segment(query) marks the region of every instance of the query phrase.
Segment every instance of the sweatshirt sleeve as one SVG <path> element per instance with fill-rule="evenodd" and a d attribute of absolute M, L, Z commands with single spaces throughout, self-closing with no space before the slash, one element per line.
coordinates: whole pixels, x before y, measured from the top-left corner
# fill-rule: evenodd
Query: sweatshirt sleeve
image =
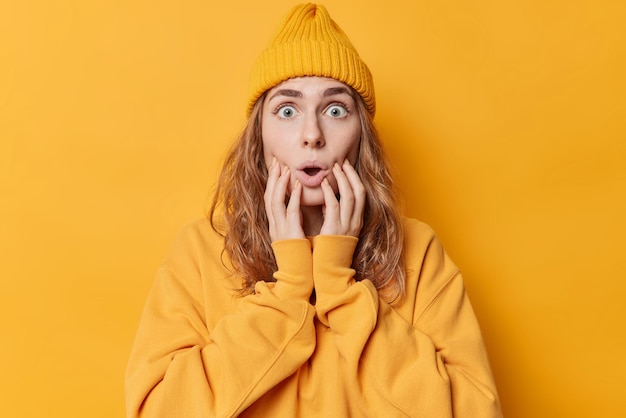
<path fill-rule="evenodd" d="M 369 280 L 354 282 L 354 272 L 350 266 L 357 239 L 341 236 L 316 237 L 313 256 L 314 279 L 317 297 L 316 309 L 319 320 L 331 329 L 337 349 L 343 359 L 347 372 L 361 389 L 362 402 L 367 410 L 385 414 L 391 409 L 399 416 L 472 417 L 501 417 L 499 402 L 479 327 L 463 285 L 462 277 L 456 268 L 449 262 L 435 238 L 429 244 L 420 267 L 419 290 L 427 300 L 415 302 L 415 309 L 409 321 L 379 297 L 376 289 Z"/>
<path fill-rule="evenodd" d="M 311 246 L 307 239 L 277 242 L 273 245 L 279 269 L 275 274 L 278 283 L 257 282 L 255 294 L 242 297 L 235 311 L 223 315 L 209 330 L 204 312 L 214 310 L 225 310 L 220 306 L 207 306 L 204 282 L 212 279 L 199 273 L 193 261 L 167 263 L 160 268 L 146 303 L 127 369 L 126 379 L 127 417 L 231 417 L 237 415 L 266 392 L 289 376 L 309 358 L 315 348 L 314 309 L 308 301 L 312 287 Z M 200 252 L 193 248 L 184 248 L 181 257 Z M 188 265 L 192 267 L 177 269 L 173 267 Z"/>

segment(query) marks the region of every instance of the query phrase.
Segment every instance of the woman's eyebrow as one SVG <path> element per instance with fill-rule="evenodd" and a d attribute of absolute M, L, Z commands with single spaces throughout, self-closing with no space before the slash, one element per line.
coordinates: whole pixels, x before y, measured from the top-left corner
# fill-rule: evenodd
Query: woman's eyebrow
<path fill-rule="evenodd" d="M 324 91 L 323 96 L 323 97 L 327 97 L 342 94 L 346 94 L 350 95 L 350 91 L 345 87 L 332 87 Z"/>
<path fill-rule="evenodd" d="M 269 99 L 270 102 L 273 99 L 278 96 L 284 96 L 298 98 L 302 98 L 303 96 L 302 92 L 298 91 L 299 90 L 285 89 L 280 89 L 275 92 Z"/>

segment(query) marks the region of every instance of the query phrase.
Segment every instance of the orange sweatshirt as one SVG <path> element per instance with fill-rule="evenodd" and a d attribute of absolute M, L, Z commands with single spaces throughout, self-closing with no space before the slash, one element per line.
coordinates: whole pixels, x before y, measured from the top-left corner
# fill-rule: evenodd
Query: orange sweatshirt
<path fill-rule="evenodd" d="M 127 417 L 350 417 L 461 417 L 476 418 L 501 416 L 499 402 L 479 328 L 457 267 L 450 261 L 431 229 L 423 223 L 408 219 L 404 221 L 407 277 L 405 297 L 393 306 L 382 300 L 369 280 L 354 282 L 351 264 L 357 238 L 344 236 L 316 236 L 312 241 L 301 239 L 274 242 L 273 247 L 277 262 L 276 283 L 258 282 L 253 295 L 238 296 L 239 281 L 222 263 L 222 239 L 214 233 L 207 219 L 199 221 L 183 230 L 160 269 L 145 307 L 126 373 Z M 317 297 L 316 305 L 308 303 L 313 287 Z"/>

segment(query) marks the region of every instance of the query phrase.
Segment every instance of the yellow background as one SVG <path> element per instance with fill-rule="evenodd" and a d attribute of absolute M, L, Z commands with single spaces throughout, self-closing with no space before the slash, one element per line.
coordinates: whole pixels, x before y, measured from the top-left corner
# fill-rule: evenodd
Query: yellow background
<path fill-rule="evenodd" d="M 375 76 L 378 99 L 377 121 L 405 197 L 404 212 L 432 224 L 462 271 L 481 323 L 507 418 L 626 417 L 625 307 L 626 159 L 626 7 L 623 1 L 408 0 L 392 2 L 355 0 L 329 3 L 329 10 L 353 41 Z M 225 150 L 244 123 L 248 69 L 293 1 L 51 1 L 3 0 L 0 6 L 0 415 L 7 417 L 123 417 L 123 374 L 141 310 L 159 262 L 181 226 L 203 215 Z"/>

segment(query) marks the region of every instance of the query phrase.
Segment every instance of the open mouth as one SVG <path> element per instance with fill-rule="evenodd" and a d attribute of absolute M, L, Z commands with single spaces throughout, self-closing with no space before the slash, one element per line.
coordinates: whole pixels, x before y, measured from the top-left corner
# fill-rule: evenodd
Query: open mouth
<path fill-rule="evenodd" d="M 325 165 L 319 162 L 315 161 L 307 161 L 298 167 L 298 178 L 303 185 L 307 187 L 319 187 L 324 179 L 328 174 L 328 170 Z"/>
<path fill-rule="evenodd" d="M 303 170 L 306 174 L 310 176 L 314 176 L 318 174 L 321 170 L 321 168 L 317 167 L 306 167 L 308 168 L 304 168 Z"/>

